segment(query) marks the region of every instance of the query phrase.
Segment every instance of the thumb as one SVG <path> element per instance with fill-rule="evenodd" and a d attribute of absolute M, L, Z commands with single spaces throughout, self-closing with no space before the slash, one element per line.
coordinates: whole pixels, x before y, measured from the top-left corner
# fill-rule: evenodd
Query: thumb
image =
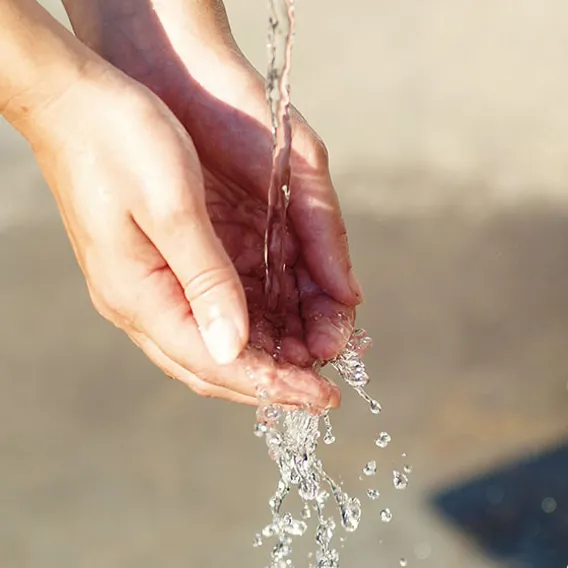
<path fill-rule="evenodd" d="M 177 203 L 176 210 L 166 215 L 160 214 L 160 219 L 152 219 L 152 229 L 147 234 L 161 254 L 178 280 L 189 303 L 205 344 L 213 359 L 219 364 L 227 364 L 234 361 L 248 342 L 249 330 L 248 313 L 245 294 L 238 273 L 216 234 L 209 217 L 203 198 L 194 195 L 190 198 L 184 197 L 185 205 Z"/>

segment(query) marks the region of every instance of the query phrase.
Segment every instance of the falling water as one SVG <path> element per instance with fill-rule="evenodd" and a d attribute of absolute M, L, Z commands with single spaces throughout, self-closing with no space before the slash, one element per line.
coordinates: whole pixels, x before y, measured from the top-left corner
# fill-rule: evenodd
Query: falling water
<path fill-rule="evenodd" d="M 335 440 L 329 414 L 317 415 L 306 409 L 284 411 L 269 401 L 264 392 L 259 392 L 259 404 L 255 434 L 265 439 L 270 457 L 276 462 L 281 476 L 275 492 L 270 499 L 270 521 L 254 538 L 254 546 L 259 547 L 268 541 L 272 542 L 270 568 L 293 568 L 291 553 L 292 538 L 306 533 L 310 519 L 315 523 L 316 554 L 312 555 L 316 568 L 339 568 L 339 554 L 332 541 L 338 527 L 333 512 L 328 510 L 330 502 L 339 514 L 339 524 L 348 534 L 358 528 L 362 514 L 362 505 L 359 499 L 348 495 L 326 471 L 316 452 L 320 436 L 320 424 L 324 427 L 323 442 L 331 445 Z M 269 0 L 269 64 L 266 86 L 272 121 L 273 137 L 272 171 L 268 195 L 268 207 L 265 246 L 267 312 L 278 319 L 282 312 L 281 298 L 286 267 L 284 247 L 287 233 L 287 209 L 290 197 L 292 129 L 290 115 L 289 73 L 294 29 L 294 11 L 293 0 Z M 381 411 L 381 405 L 364 391 L 369 379 L 362 357 L 372 341 L 363 330 L 356 330 L 343 351 L 330 363 L 344 381 L 366 402 L 371 413 L 377 416 Z M 289 512 L 283 511 L 284 501 L 291 491 L 296 491 L 302 502 L 301 518 L 296 518 Z M 393 471 L 393 482 L 397 488 L 404 489 L 408 483 L 409 465 L 403 472 Z M 389 433 L 381 432 L 375 443 L 380 449 L 386 447 L 390 441 Z M 362 469 L 365 476 L 373 477 L 378 466 L 373 459 Z M 393 515 L 387 507 L 377 515 L 377 519 L 388 524 Z M 371 488 L 366 491 L 367 499 L 374 501 L 380 498 L 379 490 Z M 315 368 L 322 368 L 321 361 Z"/>
<path fill-rule="evenodd" d="M 290 197 L 291 159 L 291 146 L 292 134 L 289 108 L 290 104 L 289 75 L 294 27 L 294 9 L 293 0 L 269 0 L 269 35 L 268 39 L 269 61 L 266 83 L 267 96 L 271 113 L 273 136 L 272 170 L 268 193 L 268 210 L 265 240 L 265 257 L 266 269 L 265 292 L 267 303 L 267 309 L 271 312 L 279 312 L 281 295 L 285 270 L 285 244 L 287 228 L 287 210 Z"/>
<path fill-rule="evenodd" d="M 257 413 L 256 436 L 264 436 L 270 457 L 278 464 L 280 477 L 275 494 L 270 499 L 271 520 L 254 539 L 254 546 L 260 546 L 268 539 L 276 540 L 272 547 L 270 568 L 291 568 L 292 536 L 301 536 L 307 531 L 307 521 L 314 516 L 316 524 L 316 541 L 317 551 L 315 557 L 317 568 L 339 568 L 339 554 L 331 542 L 337 527 L 333 513 L 328 513 L 327 505 L 330 500 L 338 508 L 340 524 L 346 532 L 353 532 L 358 528 L 362 513 L 362 504 L 358 498 L 350 497 L 334 479 L 328 475 L 316 453 L 318 442 L 321 436 L 319 428 L 321 419 L 325 427 L 324 442 L 332 444 L 331 423 L 327 413 L 321 417 L 306 410 L 284 411 L 262 399 Z M 371 341 L 363 330 L 355 330 L 344 351 L 330 363 L 350 387 L 369 403 L 371 412 L 379 406 L 364 390 L 369 378 L 361 358 Z M 295 519 L 291 513 L 282 510 L 285 499 L 294 488 L 303 502 L 302 519 Z M 376 461 L 371 461 L 363 468 L 366 475 L 373 476 L 377 468 Z M 373 501 L 379 498 L 379 490 L 367 490 L 367 497 Z M 381 513 L 380 518 L 386 523 L 385 514 Z"/>

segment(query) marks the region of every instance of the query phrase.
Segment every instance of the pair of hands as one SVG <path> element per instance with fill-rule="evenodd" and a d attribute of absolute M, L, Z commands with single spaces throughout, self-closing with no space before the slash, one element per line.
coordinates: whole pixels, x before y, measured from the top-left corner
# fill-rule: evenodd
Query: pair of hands
<path fill-rule="evenodd" d="M 339 405 L 339 389 L 310 370 L 314 359 L 329 360 L 341 350 L 352 331 L 356 306 L 362 293 L 351 269 L 345 232 L 323 144 L 295 110 L 293 114 L 294 135 L 287 257 L 285 327 L 277 331 L 265 315 L 263 301 L 265 221 L 272 141 L 263 81 L 235 45 L 220 2 L 172 1 L 167 9 L 111 0 L 94 21 L 88 2 L 65 1 L 77 37 L 113 65 L 85 70 L 84 80 L 68 89 L 42 111 L 42 121 L 55 125 L 32 143 L 40 166 L 56 198 L 66 228 L 97 311 L 120 328 L 169 376 L 181 380 L 199 394 L 255 405 L 260 387 L 273 401 L 294 405 L 309 403 L 321 409 Z M 279 360 L 271 356 L 278 341 Z"/>

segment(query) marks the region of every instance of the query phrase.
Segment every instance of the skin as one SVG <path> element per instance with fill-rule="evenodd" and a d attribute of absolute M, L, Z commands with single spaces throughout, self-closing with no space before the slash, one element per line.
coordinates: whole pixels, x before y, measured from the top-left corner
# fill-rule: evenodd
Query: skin
<path fill-rule="evenodd" d="M 127 0 L 64 0 L 76 37 L 68 33 L 33 1 L 7 0 L 0 2 L 0 18 L 11 32 L 0 39 L 0 52 L 11 56 L 11 68 L 0 70 L 0 110 L 29 141 L 56 201 L 97 311 L 120 328 L 169 376 L 181 380 L 200 395 L 255 405 L 259 388 L 277 403 L 327 408 L 339 405 L 339 389 L 310 369 L 315 359 L 327 360 L 338 354 L 350 335 L 361 290 L 351 269 L 346 237 L 323 143 L 297 112 L 293 111 L 292 195 L 289 212 L 290 225 L 286 237 L 287 265 L 283 312 L 277 318 L 267 315 L 264 303 L 264 235 L 271 160 L 270 123 L 262 79 L 235 45 L 222 3 L 212 0 L 168 0 L 151 2 Z"/>

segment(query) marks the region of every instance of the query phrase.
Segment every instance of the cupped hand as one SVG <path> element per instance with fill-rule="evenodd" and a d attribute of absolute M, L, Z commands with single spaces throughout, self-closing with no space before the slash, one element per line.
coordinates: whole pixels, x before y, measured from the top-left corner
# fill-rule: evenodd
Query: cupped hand
<path fill-rule="evenodd" d="M 51 105 L 42 122 L 54 121 L 51 135 L 34 142 L 37 159 L 54 194 L 97 311 L 126 332 L 165 373 L 186 383 L 198 394 L 256 405 L 258 388 L 266 391 L 271 400 L 292 405 L 311 404 L 321 409 L 339 404 L 338 388 L 309 370 L 312 359 L 329 355 L 329 344 L 321 338 L 330 331 L 322 321 L 333 321 L 337 344 L 345 342 L 353 313 L 320 290 L 305 267 L 299 247 L 291 234 L 289 251 L 295 270 L 290 272 L 284 326 L 276 332 L 262 311 L 264 202 L 233 179 L 202 167 L 190 137 L 167 107 L 149 91 L 121 75 L 112 73 L 85 86 L 75 88 Z M 250 336 L 257 348 L 244 348 Z M 281 354 L 280 362 L 270 355 L 275 350 Z"/>

